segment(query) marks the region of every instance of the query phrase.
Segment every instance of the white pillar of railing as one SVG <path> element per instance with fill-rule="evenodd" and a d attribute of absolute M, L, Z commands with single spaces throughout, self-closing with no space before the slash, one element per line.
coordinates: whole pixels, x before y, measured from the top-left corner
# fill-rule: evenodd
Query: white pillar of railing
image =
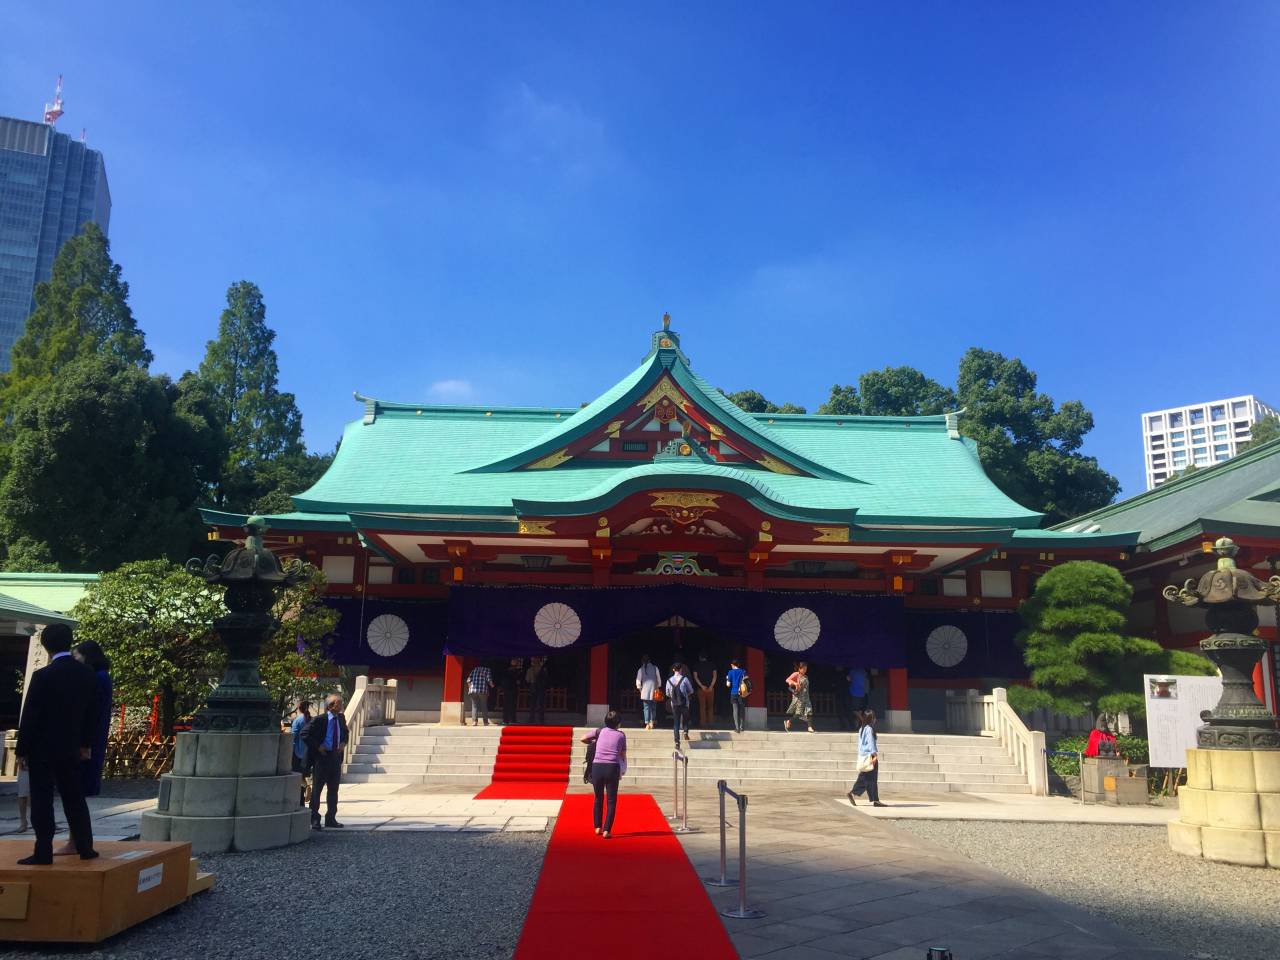
<path fill-rule="evenodd" d="M 358 745 L 366 727 L 393 723 L 395 715 L 395 681 L 370 680 L 366 674 L 355 678 L 355 687 L 350 703 L 346 705 L 345 713 L 348 727 L 347 763 L 352 762 Z"/>
<path fill-rule="evenodd" d="M 1006 688 L 995 688 L 992 693 L 994 704 L 996 737 L 1027 779 L 1034 796 L 1048 796 L 1048 777 L 1045 751 L 1046 745 L 1044 732 L 1029 730 L 1016 712 L 1008 705 Z"/>

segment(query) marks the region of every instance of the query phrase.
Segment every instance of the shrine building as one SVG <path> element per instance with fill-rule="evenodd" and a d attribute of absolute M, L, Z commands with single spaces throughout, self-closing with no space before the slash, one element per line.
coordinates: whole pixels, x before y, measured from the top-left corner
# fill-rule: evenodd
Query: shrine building
<path fill-rule="evenodd" d="M 1139 540 L 1134 532 L 1041 530 L 1042 516 L 1007 498 L 983 472 L 974 443 L 957 432 L 958 415 L 882 417 L 745 413 L 695 373 L 666 317 L 640 365 L 583 408 L 504 408 L 397 403 L 362 397 L 363 417 L 348 424 L 332 466 L 312 488 L 293 497 L 295 512 L 268 517 L 267 545 L 282 556 L 300 556 L 325 571 L 330 602 L 342 613 L 331 654 L 337 662 L 367 668 L 370 677 L 397 677 L 399 719 L 458 723 L 463 713 L 465 677 L 476 663 L 548 655 L 552 722 L 597 722 L 609 708 L 638 712 L 634 679 L 645 653 L 666 673 L 673 659 L 691 663 L 704 651 L 724 675 L 731 657 L 740 658 L 754 681 L 747 724 L 759 729 L 788 703 L 783 681 L 798 660 L 809 661 L 817 723 L 834 711 L 841 667 L 865 667 L 872 676 L 871 703 L 892 731 L 944 729 L 946 689 L 982 688 L 1026 674 L 1013 638 L 1020 625 L 1015 609 L 1046 568 L 1073 558 L 1121 564 Z M 238 539 L 245 516 L 203 511 L 218 538 Z M 717 708 L 727 719 L 729 705 L 722 689 Z"/>

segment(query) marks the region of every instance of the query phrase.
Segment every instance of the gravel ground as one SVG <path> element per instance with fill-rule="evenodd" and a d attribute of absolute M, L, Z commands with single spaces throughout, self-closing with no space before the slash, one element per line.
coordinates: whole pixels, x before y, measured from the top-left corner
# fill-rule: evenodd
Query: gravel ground
<path fill-rule="evenodd" d="M 475 834 L 327 831 L 300 845 L 271 851 L 201 857 L 202 868 L 218 874 L 216 886 L 183 905 L 121 934 L 98 947 L 61 949 L 20 945 L 20 951 L 0 949 L 6 960 L 73 958 L 83 960 L 243 960 L 334 955 L 351 960 L 402 958 L 411 960 L 506 960 L 512 956 L 551 833 Z"/>
<path fill-rule="evenodd" d="M 1123 928 L 1148 938 L 1151 945 L 1188 951 L 1186 956 L 1203 960 L 1272 960 L 1280 943 L 1280 872 L 1211 862 L 1175 854 L 1169 849 L 1166 828 L 1150 826 L 896 820 L 893 826 L 956 852 L 1049 894 L 1109 919 Z"/>

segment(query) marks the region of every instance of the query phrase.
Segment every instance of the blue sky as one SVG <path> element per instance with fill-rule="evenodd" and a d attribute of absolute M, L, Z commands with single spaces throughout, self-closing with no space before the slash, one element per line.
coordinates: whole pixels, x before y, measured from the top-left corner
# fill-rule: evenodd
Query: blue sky
<path fill-rule="evenodd" d="M 311 448 L 329 449 L 357 410 L 352 389 L 394 400 L 576 406 L 634 367 L 665 309 L 699 372 L 718 384 L 816 408 L 833 384 L 886 365 L 909 364 L 952 383 L 959 356 L 972 344 L 1023 357 L 1055 399 L 1081 398 L 1098 420 L 1087 446 L 1131 493 L 1141 491 L 1140 411 L 1251 391 L 1280 403 L 1274 333 L 1280 296 L 1280 3 L 552 4 L 227 3 L 201 5 L 26 2 L 0 6 L 0 113 L 37 119 L 59 73 L 65 74 L 66 113 L 58 126 L 105 152 L 113 198 L 111 239 L 160 369 L 176 374 L 199 363 L 231 282 L 250 278 L 263 288 L 281 359 L 282 386 L 297 393 Z"/>

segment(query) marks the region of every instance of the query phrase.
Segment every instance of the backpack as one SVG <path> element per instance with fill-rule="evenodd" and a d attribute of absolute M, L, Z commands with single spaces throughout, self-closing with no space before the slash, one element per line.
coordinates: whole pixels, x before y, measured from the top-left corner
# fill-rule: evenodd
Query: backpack
<path fill-rule="evenodd" d="M 750 677 L 744 673 L 738 685 L 738 696 L 742 698 L 746 698 L 750 696 L 752 692 L 752 683 Z"/>
<path fill-rule="evenodd" d="M 685 689 L 686 678 L 682 675 L 678 683 L 668 680 L 668 694 L 671 707 L 686 707 L 690 706 L 690 698 L 689 694 Z"/>

